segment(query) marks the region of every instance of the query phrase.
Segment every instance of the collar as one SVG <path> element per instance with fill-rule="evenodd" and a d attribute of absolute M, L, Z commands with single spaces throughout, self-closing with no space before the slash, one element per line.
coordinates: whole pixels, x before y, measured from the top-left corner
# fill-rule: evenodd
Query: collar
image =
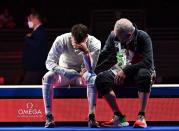
<path fill-rule="evenodd" d="M 35 31 L 38 27 L 42 25 L 43 24 L 39 24 L 35 27 L 34 27 L 33 31 Z"/>

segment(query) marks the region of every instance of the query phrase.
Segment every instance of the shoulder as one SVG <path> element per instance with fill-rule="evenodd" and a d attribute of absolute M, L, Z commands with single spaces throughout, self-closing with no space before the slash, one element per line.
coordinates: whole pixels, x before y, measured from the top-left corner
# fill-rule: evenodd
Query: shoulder
<path fill-rule="evenodd" d="M 106 42 L 108 44 L 116 40 L 116 37 L 114 31 L 111 31 L 109 34 L 107 39 Z"/>
<path fill-rule="evenodd" d="M 142 30 L 138 30 L 137 39 L 137 43 L 140 43 L 138 44 L 143 46 L 146 45 L 152 45 L 152 41 L 151 38 L 148 33 Z"/>
<path fill-rule="evenodd" d="M 90 46 L 94 46 L 98 48 L 101 48 L 101 41 L 95 37 L 91 35 L 88 34 L 88 43 Z"/>
<path fill-rule="evenodd" d="M 111 31 L 109 35 L 111 38 L 115 38 L 116 37 L 114 31 Z"/>
<path fill-rule="evenodd" d="M 88 34 L 88 40 L 92 42 L 99 43 L 101 43 L 100 40 L 93 36 Z"/>
<path fill-rule="evenodd" d="M 149 34 L 145 31 L 141 30 L 137 30 L 138 36 L 139 38 L 146 39 L 150 38 Z"/>
<path fill-rule="evenodd" d="M 56 37 L 55 41 L 64 42 L 64 41 L 68 41 L 70 39 L 71 35 L 71 33 L 67 33 L 60 35 Z"/>

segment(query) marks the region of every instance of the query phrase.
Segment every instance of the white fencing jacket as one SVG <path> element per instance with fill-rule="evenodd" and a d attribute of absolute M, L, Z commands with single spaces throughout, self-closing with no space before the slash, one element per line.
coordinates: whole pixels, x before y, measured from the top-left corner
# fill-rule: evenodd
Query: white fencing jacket
<path fill-rule="evenodd" d="M 49 52 L 46 62 L 46 67 L 48 70 L 52 70 L 56 67 L 59 66 L 63 68 L 69 69 L 73 69 L 77 71 L 79 73 L 83 65 L 84 66 L 83 60 L 83 56 L 81 51 L 74 49 L 71 43 L 71 38 L 72 34 L 70 33 L 66 33 L 57 37 L 52 46 Z M 93 36 L 89 35 L 88 34 L 87 41 L 87 46 L 91 54 L 93 62 L 92 68 L 95 69 L 99 56 L 101 48 L 101 42 Z"/>

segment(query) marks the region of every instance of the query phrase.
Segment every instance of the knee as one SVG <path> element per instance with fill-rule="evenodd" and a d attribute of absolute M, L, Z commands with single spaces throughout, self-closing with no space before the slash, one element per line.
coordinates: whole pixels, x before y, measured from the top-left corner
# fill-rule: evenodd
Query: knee
<path fill-rule="evenodd" d="M 95 73 L 86 72 L 83 76 L 83 77 L 86 81 L 88 85 L 88 83 L 93 83 L 94 84 L 95 83 L 96 75 Z"/>
<path fill-rule="evenodd" d="M 108 76 L 107 72 L 102 72 L 98 74 L 96 78 L 95 83 L 98 93 L 99 93 L 103 96 L 110 92 L 111 90 L 112 85 L 112 81 L 111 80 L 106 78 L 107 76 L 108 78 Z"/>
<path fill-rule="evenodd" d="M 46 83 L 50 84 L 54 82 L 56 78 L 56 73 L 51 71 L 48 72 L 44 75 L 42 79 L 42 83 Z"/>
<path fill-rule="evenodd" d="M 151 82 L 151 74 L 149 70 L 145 69 L 140 69 L 137 75 L 137 82 L 144 84 L 150 84 Z"/>
<path fill-rule="evenodd" d="M 101 87 L 99 86 L 104 82 L 102 80 L 104 79 L 104 75 L 103 74 L 105 73 L 102 72 L 98 74 L 96 78 L 95 83 L 97 87 Z"/>
<path fill-rule="evenodd" d="M 147 69 L 140 69 L 137 75 L 136 82 L 139 88 L 139 91 L 142 92 L 150 92 L 151 88 L 152 81 L 151 78 L 151 74 L 149 70 Z"/>

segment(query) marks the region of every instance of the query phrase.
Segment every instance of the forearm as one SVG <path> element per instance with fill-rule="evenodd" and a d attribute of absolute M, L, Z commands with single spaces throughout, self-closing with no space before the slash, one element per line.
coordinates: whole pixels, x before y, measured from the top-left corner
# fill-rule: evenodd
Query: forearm
<path fill-rule="evenodd" d="M 92 66 L 93 64 L 92 58 L 90 52 L 87 52 L 83 54 L 83 61 L 86 69 L 90 72 L 94 71 L 93 70 Z"/>
<path fill-rule="evenodd" d="M 48 56 L 46 62 L 46 67 L 48 70 L 52 70 L 56 67 L 58 66 L 58 62 L 61 55 L 63 51 L 63 44 L 60 39 L 62 37 L 57 37 L 52 46 L 48 54 Z"/>
<path fill-rule="evenodd" d="M 125 73 L 127 75 L 137 71 L 141 68 L 145 68 L 150 70 L 152 68 L 153 64 L 153 53 L 152 42 L 150 38 L 151 37 L 148 37 L 144 39 L 142 49 L 143 47 L 143 53 L 142 51 L 143 59 L 135 64 L 129 65 L 126 66 L 123 70 Z"/>
<path fill-rule="evenodd" d="M 128 65 L 125 67 L 123 69 L 124 72 L 127 76 L 136 72 L 140 69 L 143 68 L 150 69 L 151 68 L 151 64 L 150 60 L 144 60 L 140 62 L 132 65 Z"/>
<path fill-rule="evenodd" d="M 52 48 L 49 53 L 46 61 L 46 67 L 48 70 L 52 70 L 56 67 L 58 67 L 58 61 L 61 54 L 62 53 L 58 53 L 55 51 L 56 50 Z"/>
<path fill-rule="evenodd" d="M 56 66 L 57 68 L 58 64 L 52 60 L 47 59 L 46 62 L 46 68 L 49 70 L 53 70 Z"/>
<path fill-rule="evenodd" d="M 116 51 L 114 39 L 115 37 L 113 32 L 111 32 L 108 37 L 108 39 L 107 39 L 103 48 L 100 53 L 98 63 L 98 68 L 100 68 L 104 66 L 105 65 L 107 65 L 114 61 L 115 61 L 116 55 Z"/>

